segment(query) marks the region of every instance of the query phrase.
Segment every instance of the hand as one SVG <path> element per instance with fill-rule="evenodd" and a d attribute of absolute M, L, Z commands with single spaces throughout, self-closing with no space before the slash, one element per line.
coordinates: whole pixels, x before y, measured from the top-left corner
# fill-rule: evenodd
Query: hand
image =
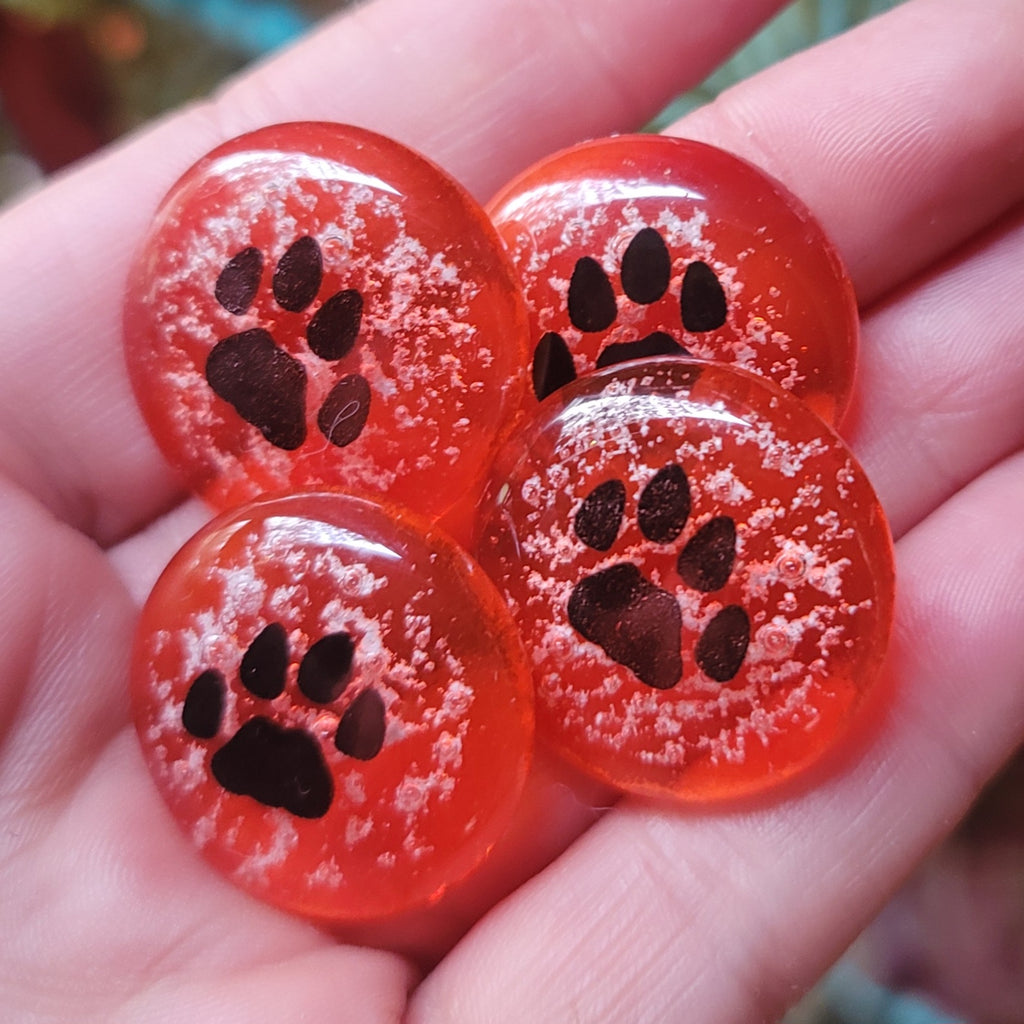
<path fill-rule="evenodd" d="M 516 830 L 491 864 L 437 907 L 361 937 L 392 952 L 337 939 L 250 900 L 208 869 L 171 821 L 144 769 L 127 713 L 126 666 L 137 599 L 205 512 L 183 497 L 138 417 L 121 359 L 118 317 L 128 258 L 164 191 L 193 160 L 222 140 L 271 121 L 322 118 L 363 124 L 425 151 L 483 198 L 530 160 L 584 136 L 636 128 L 675 92 L 695 83 L 777 5 L 769 0 L 721 0 L 713 14 L 694 0 L 635 0 L 626 19 L 612 0 L 548 0 L 544 3 L 375 0 L 227 88 L 216 100 L 174 116 L 62 178 L 0 218 L 0 537 L 0 935 L 0 1002 L 9 1021 L 355 1021 L 746 1022 L 772 1019 L 825 969 L 928 848 L 949 829 L 1024 734 L 1024 635 L 1019 620 L 1024 506 L 1020 270 L 1024 241 L 1024 11 L 1017 0 L 918 0 L 746 83 L 671 129 L 734 150 L 780 178 L 816 212 L 848 261 L 865 315 L 857 405 L 842 427 L 879 491 L 898 540 L 898 610 L 889 668 L 895 694 L 885 719 L 811 785 L 741 807 L 670 810 L 627 799 L 600 815 L 605 796 L 541 758 Z"/>

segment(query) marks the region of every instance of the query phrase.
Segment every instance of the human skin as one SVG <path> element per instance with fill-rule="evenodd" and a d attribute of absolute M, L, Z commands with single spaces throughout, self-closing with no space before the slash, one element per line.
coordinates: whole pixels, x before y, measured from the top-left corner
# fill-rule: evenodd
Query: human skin
<path fill-rule="evenodd" d="M 231 136 L 277 120 L 326 119 L 363 124 L 424 151 L 483 199 L 534 158 L 584 136 L 635 129 L 673 94 L 697 81 L 778 6 L 765 0 L 721 0 L 712 19 L 697 0 L 635 0 L 625 21 L 614 0 L 458 1 L 377 0 L 342 17 L 225 89 L 62 176 L 0 217 L 0 633 L 5 647 L 0 700 L 0 996 L 5 1021 L 36 1021 L 397 1022 L 771 1022 L 837 957 L 923 855 L 950 830 L 1024 734 L 1024 639 L 1018 595 L 1024 555 L 1019 509 L 1024 501 L 1020 273 L 1024 251 L 1024 10 L 1018 0 L 918 0 L 744 83 L 670 130 L 729 148 L 784 181 L 819 217 L 849 266 L 865 320 L 855 402 L 841 428 L 876 486 L 897 540 L 898 596 L 885 712 L 805 783 L 748 804 L 675 809 L 602 793 L 541 754 L 515 829 L 484 869 L 431 909 L 360 933 L 333 935 L 254 902 L 210 871 L 169 818 L 144 767 L 127 711 L 127 660 L 138 603 L 171 553 L 208 515 L 183 493 L 146 432 L 131 396 L 120 347 L 120 299 L 130 256 L 162 194 L 199 155 Z"/>

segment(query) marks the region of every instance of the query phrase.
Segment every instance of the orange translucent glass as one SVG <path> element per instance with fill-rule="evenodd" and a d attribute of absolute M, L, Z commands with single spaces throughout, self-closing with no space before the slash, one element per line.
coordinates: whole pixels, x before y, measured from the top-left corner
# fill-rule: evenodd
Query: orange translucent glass
<path fill-rule="evenodd" d="M 264 128 L 220 146 L 193 166 L 167 195 L 131 269 L 124 315 L 126 357 L 136 397 L 156 440 L 189 485 L 215 507 L 225 507 L 265 493 L 331 487 L 388 498 L 431 517 L 450 507 L 481 474 L 527 387 L 526 318 L 514 270 L 480 205 L 438 167 L 397 143 L 362 129 L 324 123 L 293 123 Z"/>
<path fill-rule="evenodd" d="M 533 696 L 529 669 L 514 624 L 490 580 L 458 547 L 421 522 L 360 499 L 331 494 L 307 494 L 260 501 L 220 516 L 189 541 L 166 568 L 143 611 L 133 658 L 132 695 L 137 728 L 148 765 L 175 817 L 206 858 L 240 886 L 267 902 L 309 917 L 339 922 L 376 919 L 431 901 L 477 865 L 502 834 L 517 803 L 529 762 L 533 736 Z"/>
<path fill-rule="evenodd" d="M 609 368 L 567 385 L 541 405 L 538 415 L 509 441 L 494 467 L 481 511 L 477 556 L 508 598 L 534 665 L 539 736 L 585 770 L 626 790 L 693 801 L 732 797 L 766 790 L 808 768 L 847 731 L 878 684 L 892 618 L 893 568 L 890 536 L 881 508 L 863 472 L 839 437 L 801 402 L 758 376 L 721 364 L 667 358 Z"/>
<path fill-rule="evenodd" d="M 746 161 L 708 145 L 664 135 L 618 136 L 589 142 L 547 157 L 506 185 L 487 207 L 520 273 L 530 317 L 534 393 L 540 399 L 585 371 L 634 358 L 688 353 L 695 357 L 727 362 L 766 376 L 807 403 L 823 418 L 837 422 L 849 402 L 855 370 L 858 324 L 854 291 L 836 250 L 805 206 L 782 185 Z"/>

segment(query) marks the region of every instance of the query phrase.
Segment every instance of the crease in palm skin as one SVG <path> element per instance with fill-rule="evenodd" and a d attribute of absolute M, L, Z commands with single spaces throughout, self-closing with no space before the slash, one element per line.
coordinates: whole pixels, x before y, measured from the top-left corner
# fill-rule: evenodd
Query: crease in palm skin
<path fill-rule="evenodd" d="M 208 515 L 183 493 L 147 435 L 130 393 L 121 350 L 119 308 L 130 256 L 162 194 L 188 165 L 213 146 L 252 127 L 302 117 L 360 123 L 421 149 L 483 199 L 534 159 L 585 136 L 631 129 L 738 44 L 773 5 L 726 4 L 719 19 L 696 20 L 690 5 L 645 2 L 624 22 L 616 5 L 439 5 L 443 10 L 378 0 L 329 25 L 204 103 L 160 123 L 49 185 L 1 218 L 0 453 L 4 538 L 0 546 L 0 633 L 7 647 L 0 693 L 0 991 L 12 1021 L 297 1020 L 314 1018 L 377 1021 L 772 1020 L 830 964 L 926 851 L 948 831 L 1019 741 L 1023 727 L 1017 582 L 1024 555 L 1016 512 L 1021 496 L 1019 381 L 1024 316 L 1012 301 L 1024 236 L 1021 213 L 1024 108 L 1019 49 L 1024 20 L 1017 3 L 916 0 L 738 86 L 669 131 L 735 151 L 787 184 L 820 219 L 850 269 L 862 314 L 861 353 L 852 407 L 839 427 L 876 487 L 897 539 L 897 614 L 886 672 L 892 697 L 880 721 L 848 743 L 818 780 L 763 802 L 681 810 L 614 795 L 541 752 L 510 833 L 483 868 L 436 907 L 381 926 L 331 935 L 247 898 L 209 870 L 174 827 L 146 774 L 127 715 L 128 652 L 140 599 L 172 552 Z"/>

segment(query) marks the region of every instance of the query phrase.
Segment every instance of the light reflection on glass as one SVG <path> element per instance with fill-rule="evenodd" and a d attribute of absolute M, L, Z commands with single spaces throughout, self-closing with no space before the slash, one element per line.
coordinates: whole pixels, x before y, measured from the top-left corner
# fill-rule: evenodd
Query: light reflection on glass
<path fill-rule="evenodd" d="M 613 180 L 594 178 L 574 183 L 573 190 L 574 204 L 583 214 L 589 206 L 611 203 L 618 200 L 667 199 L 682 199 L 697 202 L 706 202 L 706 196 L 700 192 L 681 184 L 635 180 Z M 561 209 L 565 200 L 565 182 L 557 182 L 537 186 L 516 197 L 503 207 L 502 216 L 503 221 L 514 220 L 524 215 L 535 206 L 545 209 Z"/>
<path fill-rule="evenodd" d="M 358 553 L 364 560 L 374 556 L 390 561 L 401 561 L 401 555 L 389 547 L 343 527 L 317 519 L 288 516 L 271 516 L 264 521 L 264 536 L 272 546 L 279 542 L 284 547 L 304 545 L 334 549 L 341 548 Z"/>
<path fill-rule="evenodd" d="M 571 438 L 595 430 L 602 431 L 613 425 L 647 423 L 659 420 L 670 420 L 682 417 L 714 421 L 742 427 L 748 426 L 747 421 L 723 408 L 684 398 L 675 393 L 646 393 L 593 396 L 570 404 L 560 416 L 562 436 Z"/>
<path fill-rule="evenodd" d="M 397 196 L 401 194 L 396 188 L 379 178 L 340 163 L 336 160 L 307 154 L 269 150 L 249 150 L 226 155 L 218 159 L 217 170 L 226 177 L 233 177 L 242 173 L 249 174 L 254 170 L 266 173 L 267 169 L 272 167 L 274 176 L 286 175 L 292 180 L 307 178 L 320 181 L 341 181 L 356 185 L 362 185 Z"/>

